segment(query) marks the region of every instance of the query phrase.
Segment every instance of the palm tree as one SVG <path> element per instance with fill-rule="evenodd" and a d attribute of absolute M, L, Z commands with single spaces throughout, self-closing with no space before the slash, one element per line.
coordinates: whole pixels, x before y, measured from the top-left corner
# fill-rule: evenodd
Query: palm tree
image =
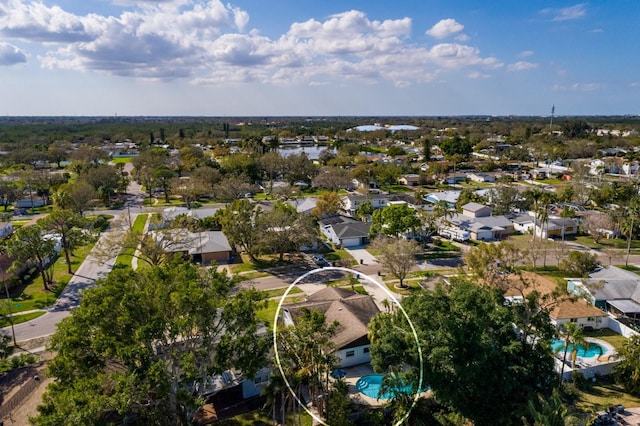
<path fill-rule="evenodd" d="M 537 232 L 538 218 L 538 214 L 540 202 L 542 197 L 544 193 L 540 190 L 535 188 L 525 193 L 526 198 L 530 198 L 533 204 L 534 218 L 534 228 L 532 238 L 532 240 L 535 240 L 536 230 Z"/>
<path fill-rule="evenodd" d="M 625 266 L 628 266 L 629 257 L 631 248 L 631 243 L 633 236 L 635 228 L 638 225 L 635 223 L 640 211 L 640 206 L 637 200 L 634 200 L 625 208 L 626 218 L 622 221 L 621 226 L 625 232 L 627 236 L 627 246 L 626 251 Z"/>
<path fill-rule="evenodd" d="M 575 362 L 577 358 L 578 350 L 578 345 L 586 346 L 587 343 L 584 337 L 582 328 L 575 323 L 570 322 L 563 325 L 562 337 L 564 342 L 563 356 L 563 360 L 560 375 L 560 381 L 562 381 L 568 350 L 570 345 L 573 345 L 571 354 L 572 360 L 572 368 L 575 368 Z"/>
<path fill-rule="evenodd" d="M 437 217 L 440 217 L 444 223 L 444 224 L 448 225 L 449 223 L 447 219 L 452 216 L 452 211 L 449 206 L 447 202 L 443 200 L 439 200 L 439 201 L 435 203 L 433 210 Z"/>

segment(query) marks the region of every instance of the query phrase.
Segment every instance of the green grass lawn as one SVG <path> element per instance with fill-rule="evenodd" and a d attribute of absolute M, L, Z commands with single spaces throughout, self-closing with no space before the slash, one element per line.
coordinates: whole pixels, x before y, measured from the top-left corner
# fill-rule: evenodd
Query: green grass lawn
<path fill-rule="evenodd" d="M 380 189 L 393 193 L 409 193 L 414 192 L 412 189 L 406 186 L 402 185 L 385 185 L 380 187 L 382 188 Z"/>
<path fill-rule="evenodd" d="M 27 220 L 11 220 L 12 226 L 13 224 L 14 229 L 16 229 L 23 226 L 31 221 L 30 219 L 25 219 Z"/>
<path fill-rule="evenodd" d="M 268 299 L 273 298 L 279 297 L 285 294 L 286 290 L 286 288 L 278 288 L 280 289 L 275 289 L 263 291 L 264 297 Z M 288 295 L 290 295 L 302 293 L 301 289 L 297 287 L 294 287 L 289 291 Z"/>
<path fill-rule="evenodd" d="M 595 249 L 600 249 L 609 248 L 622 250 L 626 250 L 627 246 L 627 240 L 619 238 L 613 239 L 608 239 L 604 238 L 599 240 L 599 244 L 595 243 L 592 237 L 588 236 L 581 236 L 576 236 L 574 241 L 585 246 Z M 632 254 L 640 249 L 640 240 L 631 240 L 631 248 Z"/>
<path fill-rule="evenodd" d="M 45 314 L 45 311 L 41 311 L 37 312 L 33 312 L 25 314 L 13 316 L 13 324 L 15 325 L 29 321 L 39 317 Z M 7 327 L 11 325 L 11 322 L 6 317 L 0 318 L 0 327 Z"/>
<path fill-rule="evenodd" d="M 133 157 L 118 157 L 116 158 L 112 158 L 111 161 L 113 164 L 117 164 L 121 163 L 124 164 L 132 162 Z"/>
<path fill-rule="evenodd" d="M 38 274 L 33 277 L 32 283 L 15 288 L 11 292 L 11 312 L 16 313 L 36 309 L 41 309 L 53 304 L 57 297 L 55 292 L 45 290 L 43 284 L 41 276 Z M 63 254 L 61 254 L 53 265 L 53 277 L 55 282 L 59 284 L 58 291 L 61 291 L 73 275 L 68 274 L 66 262 Z M 76 271 L 93 247 L 93 244 L 89 244 L 75 250 L 72 257 L 72 270 Z M 0 303 L 0 314 L 5 315 L 8 311 L 8 307 Z"/>
<path fill-rule="evenodd" d="M 119 254 L 116 260 L 115 265 L 120 266 L 127 266 L 131 267 L 132 263 L 133 255 L 135 252 L 135 248 L 126 248 Z M 149 214 L 139 214 L 136 218 L 132 226 L 132 231 L 141 233 L 144 229 Z"/>
<path fill-rule="evenodd" d="M 249 413 L 240 415 L 228 419 L 220 420 L 214 424 L 218 426 L 269 426 L 273 425 L 272 415 L 270 411 L 262 411 L 258 410 Z M 310 426 L 313 424 L 313 420 L 311 416 L 303 412 L 301 416 L 301 426 Z M 292 425 L 297 424 L 297 417 L 295 423 L 293 414 L 287 414 L 286 419 L 287 423 Z M 276 413 L 277 417 L 280 413 Z"/>
<path fill-rule="evenodd" d="M 591 337 L 600 339 L 612 345 L 616 350 L 620 350 L 623 346 L 628 340 L 627 338 L 619 334 L 608 328 L 603 328 L 605 329 L 590 331 L 584 331 L 584 337 Z"/>
<path fill-rule="evenodd" d="M 587 390 L 581 392 L 576 404 L 577 408 L 586 413 L 595 413 L 602 410 L 606 410 L 608 407 L 620 404 L 626 407 L 640 407 L 640 398 L 635 397 L 624 392 L 622 386 L 615 384 L 599 384 L 592 386 Z"/>
<path fill-rule="evenodd" d="M 256 310 L 256 314 L 259 320 L 269 327 L 273 324 L 273 322 L 279 301 L 279 299 L 271 299 L 266 301 L 266 305 Z M 287 296 L 286 302 L 287 304 L 301 302 L 299 301 L 305 300 L 303 296 L 295 296 Z"/>
<path fill-rule="evenodd" d="M 346 250 L 342 249 L 334 249 L 333 251 L 328 253 L 324 254 L 325 259 L 329 261 L 333 261 L 342 259 L 349 260 L 355 260 Z"/>

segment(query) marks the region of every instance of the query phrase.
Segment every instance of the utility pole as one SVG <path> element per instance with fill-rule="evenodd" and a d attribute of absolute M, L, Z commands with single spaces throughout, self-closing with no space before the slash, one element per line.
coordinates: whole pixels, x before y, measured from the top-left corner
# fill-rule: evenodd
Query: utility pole
<path fill-rule="evenodd" d="M 3 284 L 5 290 L 6 296 L 8 303 L 8 309 L 9 311 L 8 318 L 11 325 L 13 343 L 15 347 L 18 347 L 16 340 L 12 310 L 11 304 L 11 300 L 6 281 L 6 271 L 2 270 L 0 270 L 2 274 L 2 278 Z"/>

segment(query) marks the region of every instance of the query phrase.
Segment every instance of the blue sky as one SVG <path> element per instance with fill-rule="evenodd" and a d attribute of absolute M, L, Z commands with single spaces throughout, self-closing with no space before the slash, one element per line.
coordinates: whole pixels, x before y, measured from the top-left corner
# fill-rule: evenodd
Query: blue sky
<path fill-rule="evenodd" d="M 639 2 L 635 0 L 578 3 L 557 1 L 369 0 L 238 0 L 225 3 L 215 0 L 0 0 L 0 115 L 165 115 L 250 116 L 301 115 L 548 115 L 554 103 L 557 115 L 640 114 Z"/>

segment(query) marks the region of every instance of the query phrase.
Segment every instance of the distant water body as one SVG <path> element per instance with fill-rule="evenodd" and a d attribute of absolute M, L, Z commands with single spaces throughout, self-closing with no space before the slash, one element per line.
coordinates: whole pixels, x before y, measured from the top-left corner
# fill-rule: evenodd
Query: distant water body
<path fill-rule="evenodd" d="M 309 159 L 314 160 L 319 158 L 320 152 L 327 150 L 336 153 L 335 148 L 331 148 L 326 146 L 294 146 L 292 147 L 280 147 L 277 151 L 284 157 L 295 154 L 305 153 Z"/>

